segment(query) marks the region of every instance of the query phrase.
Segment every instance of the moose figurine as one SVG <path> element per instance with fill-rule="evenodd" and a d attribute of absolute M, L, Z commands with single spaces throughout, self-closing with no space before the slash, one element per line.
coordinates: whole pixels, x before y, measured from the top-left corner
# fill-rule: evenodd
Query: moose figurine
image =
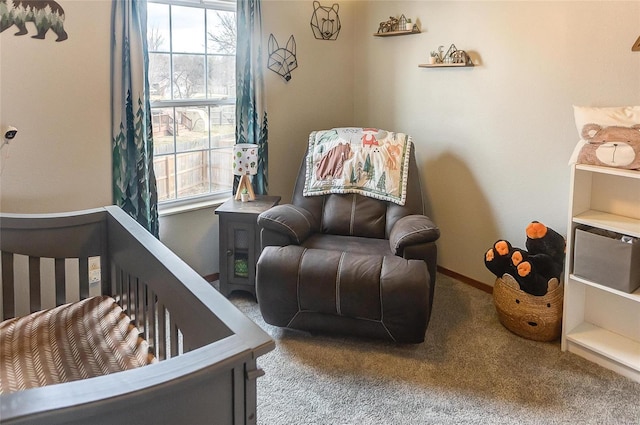
<path fill-rule="evenodd" d="M 382 33 L 396 31 L 398 30 L 398 19 L 394 17 L 390 16 L 390 19 L 386 21 L 380 22 L 379 27 L 377 33 Z"/>

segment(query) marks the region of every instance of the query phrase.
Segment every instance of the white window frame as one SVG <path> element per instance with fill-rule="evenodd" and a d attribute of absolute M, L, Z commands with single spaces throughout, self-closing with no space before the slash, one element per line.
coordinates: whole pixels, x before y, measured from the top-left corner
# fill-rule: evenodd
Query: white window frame
<path fill-rule="evenodd" d="M 161 216 L 170 215 L 186 211 L 205 208 L 222 203 L 232 195 L 232 189 L 227 191 L 211 192 L 184 198 L 171 199 L 158 202 L 158 209 Z M 148 0 L 148 3 L 154 3 L 167 5 L 192 7 L 200 9 L 238 12 L 237 11 L 235 0 Z M 205 99 L 187 99 L 152 101 L 149 103 L 151 108 L 176 108 L 195 106 L 212 106 L 235 105 L 236 101 L 235 93 L 232 98 L 228 98 L 223 100 Z M 207 44 L 208 38 L 205 36 L 205 47 L 203 55 L 207 56 Z M 216 149 L 210 146 L 206 149 L 211 152 Z M 173 156 L 177 156 L 180 152 L 173 151 Z M 173 55 L 173 49 L 171 46 L 169 54 Z M 173 59 L 169 65 L 173 68 Z M 206 12 L 205 14 L 205 31 L 206 29 Z"/>

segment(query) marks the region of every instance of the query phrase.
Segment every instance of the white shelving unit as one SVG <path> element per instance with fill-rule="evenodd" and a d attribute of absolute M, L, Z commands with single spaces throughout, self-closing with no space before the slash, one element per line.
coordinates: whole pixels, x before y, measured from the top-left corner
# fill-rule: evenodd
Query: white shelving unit
<path fill-rule="evenodd" d="M 623 292 L 573 274 L 573 257 L 576 226 L 587 225 L 640 238 L 640 171 L 627 170 L 578 164 L 572 167 L 567 245 L 562 341 L 562 350 L 572 352 L 619 373 L 640 383 L 640 287 L 632 293 Z"/>

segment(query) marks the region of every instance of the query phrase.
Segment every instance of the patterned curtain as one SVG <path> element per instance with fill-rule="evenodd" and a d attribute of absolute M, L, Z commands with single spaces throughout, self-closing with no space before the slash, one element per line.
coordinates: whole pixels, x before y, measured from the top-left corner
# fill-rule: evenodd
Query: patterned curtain
<path fill-rule="evenodd" d="M 112 91 L 112 145 L 113 191 L 114 203 L 122 208 L 155 236 L 159 236 L 156 181 L 153 169 L 153 144 L 149 98 L 148 67 L 148 56 L 146 35 L 147 15 L 147 0 L 118 0 L 113 2 L 112 11 L 112 48 L 111 69 Z"/>
<path fill-rule="evenodd" d="M 262 69 L 262 49 L 261 42 L 262 34 L 261 11 L 260 0 L 237 0 L 237 31 L 236 76 L 237 95 L 236 106 L 236 143 L 251 143 L 259 145 L 258 171 L 252 181 L 255 193 L 266 195 L 268 186 L 267 179 L 268 157 L 268 131 L 266 105 Z M 234 193 L 236 190 L 239 178 L 237 175 L 234 184 Z"/>

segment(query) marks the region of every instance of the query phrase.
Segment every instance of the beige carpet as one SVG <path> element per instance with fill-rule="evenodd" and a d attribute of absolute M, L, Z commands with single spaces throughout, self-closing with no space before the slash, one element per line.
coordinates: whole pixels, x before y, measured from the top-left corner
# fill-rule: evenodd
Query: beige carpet
<path fill-rule="evenodd" d="M 267 374 L 258 379 L 258 423 L 264 425 L 295 424 L 546 424 L 640 424 L 640 385 L 570 353 L 561 352 L 559 342 L 544 343 L 527 340 L 512 334 L 499 323 L 490 295 L 443 275 L 438 275 L 433 313 L 424 344 L 402 345 L 356 338 L 315 335 L 277 328 L 264 323 L 257 305 L 250 295 L 237 291 L 230 296 L 232 302 L 270 334 L 276 340 L 277 348 L 259 359 L 259 365 Z"/>

